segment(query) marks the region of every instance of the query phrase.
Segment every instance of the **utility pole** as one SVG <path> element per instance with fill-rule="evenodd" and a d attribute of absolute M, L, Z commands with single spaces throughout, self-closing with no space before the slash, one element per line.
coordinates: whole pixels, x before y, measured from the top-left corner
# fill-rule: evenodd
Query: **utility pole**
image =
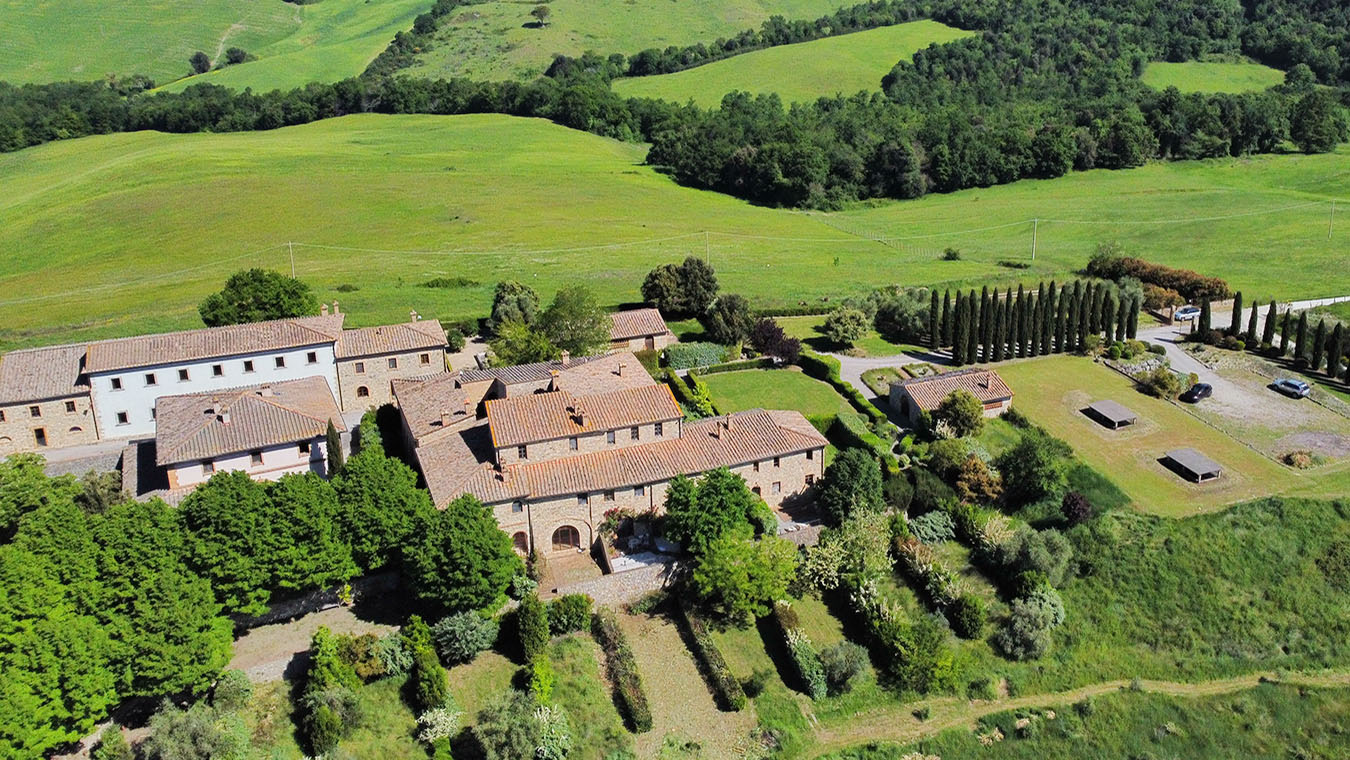
<path fill-rule="evenodd" d="M 294 255 L 293 250 L 293 243 L 288 241 L 288 248 L 290 259 L 292 279 L 296 278 Z"/>
<path fill-rule="evenodd" d="M 1035 260 L 1037 248 L 1038 224 L 1038 218 L 1033 218 L 1032 258 L 1031 256 L 1033 262 Z"/>
<path fill-rule="evenodd" d="M 1327 237 L 1329 241 L 1332 237 L 1334 220 L 1334 216 L 1336 205 L 1336 201 L 1332 199 L 1329 217 Z"/>

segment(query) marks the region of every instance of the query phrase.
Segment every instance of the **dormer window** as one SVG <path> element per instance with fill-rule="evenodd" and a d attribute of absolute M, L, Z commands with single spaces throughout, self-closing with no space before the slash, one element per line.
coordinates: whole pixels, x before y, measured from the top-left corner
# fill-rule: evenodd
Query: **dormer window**
<path fill-rule="evenodd" d="M 640 428 L 636 426 L 630 429 L 630 440 L 637 441 L 640 439 Z"/>

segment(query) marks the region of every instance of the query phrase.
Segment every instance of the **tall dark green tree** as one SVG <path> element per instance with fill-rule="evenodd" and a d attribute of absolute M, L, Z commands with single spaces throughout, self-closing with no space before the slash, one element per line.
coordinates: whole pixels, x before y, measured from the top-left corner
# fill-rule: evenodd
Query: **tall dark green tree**
<path fill-rule="evenodd" d="M 1279 354 L 1282 357 L 1286 357 L 1289 353 L 1291 319 L 1292 311 L 1286 311 L 1283 315 L 1281 320 Z"/>
<path fill-rule="evenodd" d="M 1085 287 L 1084 292 L 1078 301 L 1077 333 L 1075 344 L 1075 349 L 1080 352 L 1085 350 L 1086 344 L 1086 339 L 1090 329 L 1090 315 L 1093 304 L 1092 288 Z"/>
<path fill-rule="evenodd" d="M 423 514 L 408 541 L 404 564 L 404 577 L 413 592 L 419 599 L 451 612 L 491 609 L 503 600 L 513 578 L 524 572 L 523 564 L 514 552 L 510 538 L 499 528 L 490 508 L 471 495 L 465 495 L 454 500 L 443 509 Z"/>
<path fill-rule="evenodd" d="M 1142 296 L 1135 296 L 1129 307 L 1128 322 L 1126 333 L 1126 337 L 1130 339 L 1137 339 L 1138 317 L 1142 307 Z"/>
<path fill-rule="evenodd" d="M 954 365 L 960 366 L 965 364 L 966 335 L 968 328 L 964 296 L 958 291 L 953 312 L 952 324 L 950 328 L 952 351 L 952 360 Z"/>
<path fill-rule="evenodd" d="M 952 309 L 950 289 L 944 291 L 942 303 L 941 320 L 941 344 L 949 346 L 953 343 Z"/>
<path fill-rule="evenodd" d="M 1237 291 L 1234 297 L 1231 319 L 1231 323 L 1227 331 L 1229 336 L 1238 337 L 1241 333 L 1241 327 L 1243 300 L 1243 295 L 1241 291 Z"/>
<path fill-rule="evenodd" d="M 981 314 L 979 309 L 980 302 L 977 298 L 975 290 L 971 289 L 967 299 L 967 303 L 969 327 L 965 357 L 967 363 L 975 363 L 979 361 L 979 348 L 980 336 L 979 327 Z"/>
<path fill-rule="evenodd" d="M 264 611 L 270 598 L 277 555 L 284 547 L 285 538 L 271 513 L 264 487 L 240 470 L 217 473 L 185 498 L 180 507 L 183 523 L 189 535 L 188 554 L 191 566 L 200 574 L 209 579 L 218 598 L 228 612 L 258 614 Z"/>
<path fill-rule="evenodd" d="M 1309 357 L 1309 347 L 1307 342 L 1308 334 L 1308 323 L 1307 310 L 1300 312 L 1295 339 L 1294 357 L 1308 359 Z"/>
<path fill-rule="evenodd" d="M 1259 303 L 1253 302 L 1250 311 L 1246 332 L 1244 337 L 1247 346 L 1250 350 L 1256 348 L 1257 338 L 1257 328 L 1259 316 Z"/>
<path fill-rule="evenodd" d="M 938 296 L 935 289 L 930 295 L 929 323 L 928 327 L 929 343 L 929 348 L 935 351 L 940 348 L 941 334 L 941 330 L 939 304 Z"/>
<path fill-rule="evenodd" d="M 608 345 L 611 327 L 610 317 L 600 306 L 592 291 L 585 286 L 573 285 L 560 289 L 547 309 L 539 315 L 538 326 L 553 345 L 560 349 L 568 351 L 574 356 L 584 356 L 600 352 Z M 706 307 L 700 314 L 707 312 Z"/>
<path fill-rule="evenodd" d="M 991 359 L 993 323 L 994 314 L 987 285 L 982 290 L 980 301 L 980 309 L 978 319 L 978 336 L 980 352 L 978 361 L 987 362 Z"/>
<path fill-rule="evenodd" d="M 1327 362 L 1327 377 L 1334 379 L 1340 375 L 1341 358 L 1346 354 L 1345 331 L 1343 325 L 1338 322 L 1333 329 L 1328 343 Z"/>
<path fill-rule="evenodd" d="M 490 334 L 495 334 L 498 327 L 507 323 L 518 323 L 531 326 L 537 318 L 540 308 L 540 297 L 533 288 L 514 280 L 498 282 L 495 287 L 493 301 L 486 327 Z"/>
<path fill-rule="evenodd" d="M 997 306 L 995 310 L 996 314 L 996 323 L 992 354 L 992 361 L 997 362 L 1004 361 L 1006 344 L 1008 333 L 1008 316 L 1005 301 L 997 299 L 997 288 L 995 291 Z"/>
<path fill-rule="evenodd" d="M 1202 300 L 1200 313 L 1198 319 L 1198 325 L 1197 330 L 1201 335 L 1203 340 L 1207 340 L 1207 336 L 1212 330 L 1212 316 L 1210 300 L 1207 295 Z"/>
<path fill-rule="evenodd" d="M 1042 308 L 1042 317 L 1043 323 L 1041 328 L 1040 353 L 1047 356 L 1055 351 L 1053 344 L 1058 305 L 1057 287 L 1056 282 L 1052 280 L 1046 292 L 1046 299 Z"/>
<path fill-rule="evenodd" d="M 1134 302 L 1132 297 L 1128 298 L 1121 298 L 1117 314 L 1115 338 L 1118 341 L 1123 341 L 1127 338 L 1128 326 L 1130 320 Z"/>
<path fill-rule="evenodd" d="M 1114 297 L 1111 293 L 1106 293 L 1103 297 L 1101 312 L 1100 327 L 1105 340 L 1110 341 L 1114 335 L 1114 318 L 1117 312 Z"/>
<path fill-rule="evenodd" d="M 345 514 L 333 485 L 315 473 L 291 473 L 265 486 L 269 517 L 276 525 L 275 534 L 279 541 L 271 556 L 272 588 L 293 593 L 322 588 L 350 579 L 358 573 L 342 523 Z"/>
<path fill-rule="evenodd" d="M 817 499 L 826 522 L 832 525 L 839 525 L 853 515 L 860 512 L 876 512 L 884 508 L 880 465 L 870 450 L 859 447 L 850 447 L 839 453 L 824 473 L 820 486 Z"/>
<path fill-rule="evenodd" d="M 1307 353 L 1312 371 L 1320 370 L 1323 365 L 1323 360 L 1325 348 L 1326 334 L 1326 328 L 1325 319 L 1321 319 L 1318 323 L 1313 334 L 1313 337 Z"/>
<path fill-rule="evenodd" d="M 398 560 L 401 547 L 410 539 L 418 522 L 433 509 L 427 492 L 417 487 L 417 474 L 400 460 L 385 455 L 381 448 L 373 447 L 363 449 L 347 461 L 343 470 L 332 482 L 343 509 L 342 527 L 351 544 L 354 558 L 360 567 L 368 571 L 386 567 Z"/>
<path fill-rule="evenodd" d="M 1090 293 L 1088 303 L 1086 331 L 1089 334 L 1100 334 L 1101 326 L 1100 321 L 1104 289 L 1101 283 L 1093 282 L 1090 286 Z"/>
<path fill-rule="evenodd" d="M 204 323 L 210 327 L 315 315 L 319 312 L 319 303 L 307 284 L 274 271 L 254 268 L 235 273 L 227 280 L 223 289 L 208 296 L 199 306 L 199 314 Z"/>
<path fill-rule="evenodd" d="M 1054 353 L 1064 353 L 1066 349 L 1066 343 L 1068 332 L 1068 325 L 1070 309 L 1072 302 L 1072 290 L 1067 286 L 1060 292 L 1056 306 L 1056 310 L 1054 330 Z"/>
<path fill-rule="evenodd" d="M 1274 344 L 1274 335 L 1277 319 L 1277 310 L 1275 301 L 1272 299 L 1268 308 L 1263 328 L 1261 341 L 1263 345 L 1269 346 Z"/>
<path fill-rule="evenodd" d="M 340 436 L 332 420 L 329 420 L 325 436 L 325 441 L 327 460 L 327 470 L 330 477 L 341 471 L 345 461 L 345 456 L 342 448 Z"/>

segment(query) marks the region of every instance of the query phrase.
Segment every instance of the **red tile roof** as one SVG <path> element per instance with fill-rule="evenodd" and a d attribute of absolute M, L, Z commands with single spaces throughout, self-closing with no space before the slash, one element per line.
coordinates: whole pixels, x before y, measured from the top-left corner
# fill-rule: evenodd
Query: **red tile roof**
<path fill-rule="evenodd" d="M 986 369 L 972 368 L 930 377 L 909 379 L 893 384 L 903 388 L 921 410 L 930 411 L 937 408 L 945 397 L 955 390 L 966 390 L 984 404 L 1012 398 L 1013 392 L 996 372 Z"/>
<path fill-rule="evenodd" d="M 611 313 L 611 332 L 610 337 L 612 341 L 624 340 L 651 335 L 663 335 L 670 332 L 658 309 L 654 308 L 644 308 Z"/>
<path fill-rule="evenodd" d="M 345 315 L 337 314 L 278 320 L 100 341 L 88 344 L 86 372 L 94 373 L 293 348 L 335 342 L 340 336 Z"/>
<path fill-rule="evenodd" d="M 489 400 L 485 405 L 494 444 L 497 448 L 550 440 L 651 423 L 679 420 L 684 414 L 666 384 L 650 384 L 637 387 L 588 395 L 575 395 L 565 390 Z"/>
<path fill-rule="evenodd" d="M 335 346 L 336 357 L 340 359 L 415 351 L 421 349 L 442 349 L 446 347 L 445 331 L 437 319 L 397 324 L 343 330 Z"/>
<path fill-rule="evenodd" d="M 80 344 L 18 350 L 4 355 L 0 360 L 0 403 L 15 403 L 45 400 L 86 394 L 90 391 L 87 379 L 83 374 L 83 366 L 87 345 Z"/>

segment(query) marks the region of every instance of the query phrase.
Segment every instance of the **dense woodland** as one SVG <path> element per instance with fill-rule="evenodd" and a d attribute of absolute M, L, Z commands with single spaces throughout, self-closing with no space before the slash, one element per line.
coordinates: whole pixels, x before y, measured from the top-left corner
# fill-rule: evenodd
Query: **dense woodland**
<path fill-rule="evenodd" d="M 117 81 L 15 86 L 0 83 L 0 152 L 83 135 L 150 129 L 171 132 L 263 130 L 354 113 L 498 113 L 549 118 L 558 124 L 620 139 L 652 142 L 649 163 L 666 168 L 683 184 L 717 190 L 769 205 L 828 207 L 872 197 L 904 198 L 1092 168 L 1126 168 L 1154 159 L 1192 159 L 1277 151 L 1290 142 L 1305 152 L 1328 152 L 1348 136 L 1343 102 L 1350 97 L 1350 12 L 1323 2 L 1175 3 L 1144 9 L 1116 0 L 975 3 L 969 1 L 867 3 L 809 23 L 771 19 L 764 27 L 712 45 L 556 60 L 549 76 L 530 83 L 415 79 L 397 74 L 430 39 L 439 21 L 461 4 L 442 0 L 399 35 L 361 78 L 260 95 L 201 84 L 177 94 L 145 92 L 151 84 L 141 76 Z M 608 82 L 616 75 L 673 70 L 757 47 L 785 44 L 923 16 L 983 34 L 923 50 L 893 68 L 880 91 L 785 108 L 776 97 L 730 93 L 717 110 L 616 96 Z M 1286 84 L 1263 94 L 1191 95 L 1148 89 L 1137 78 L 1148 61 L 1246 55 L 1289 68 Z"/>

